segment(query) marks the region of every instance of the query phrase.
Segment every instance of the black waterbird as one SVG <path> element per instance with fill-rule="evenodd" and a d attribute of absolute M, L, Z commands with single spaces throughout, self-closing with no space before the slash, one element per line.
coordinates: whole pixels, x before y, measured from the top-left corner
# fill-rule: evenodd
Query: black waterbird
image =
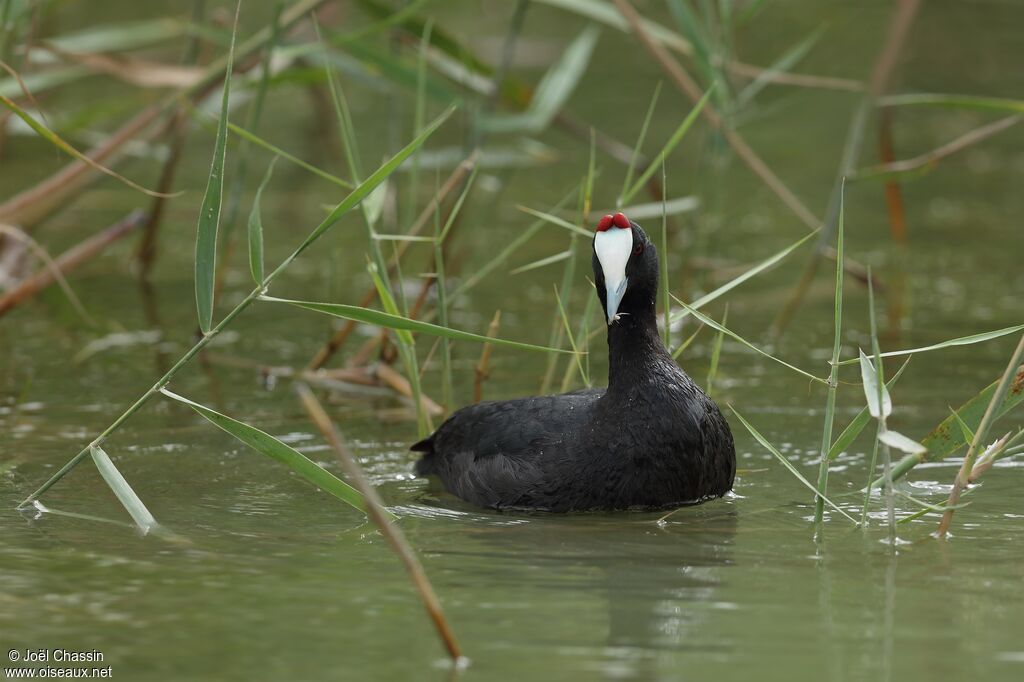
<path fill-rule="evenodd" d="M 484 402 L 459 409 L 429 437 L 414 444 L 412 450 L 424 453 L 415 468 L 420 476 L 436 475 L 449 492 L 476 505 L 497 509 L 529 509 L 559 512 L 596 510 L 659 509 L 699 503 L 723 495 L 731 489 L 735 473 L 735 453 L 731 430 L 716 404 L 679 368 L 663 344 L 655 322 L 659 271 L 656 248 L 638 225 L 619 213 L 602 217 L 594 237 L 592 262 L 596 288 L 608 323 L 609 387 L 503 401 Z"/>

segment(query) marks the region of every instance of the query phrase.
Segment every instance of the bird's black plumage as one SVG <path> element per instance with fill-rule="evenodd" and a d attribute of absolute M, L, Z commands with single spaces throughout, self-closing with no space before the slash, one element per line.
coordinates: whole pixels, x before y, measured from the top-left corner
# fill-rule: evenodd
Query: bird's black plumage
<path fill-rule="evenodd" d="M 498 509 L 536 509 L 556 512 L 675 507 L 721 496 L 731 489 L 735 472 L 735 454 L 731 430 L 716 404 L 679 368 L 666 349 L 657 331 L 655 305 L 658 286 L 658 265 L 656 249 L 640 226 L 629 222 L 633 246 L 625 271 L 627 284 L 615 317 L 608 325 L 609 386 L 564 394 L 479 403 L 460 409 L 427 438 L 411 446 L 423 454 L 415 469 L 420 476 L 436 475 L 450 493 L 480 506 Z M 608 308 L 604 270 L 595 250 L 593 261 L 596 289 L 607 314 Z"/>

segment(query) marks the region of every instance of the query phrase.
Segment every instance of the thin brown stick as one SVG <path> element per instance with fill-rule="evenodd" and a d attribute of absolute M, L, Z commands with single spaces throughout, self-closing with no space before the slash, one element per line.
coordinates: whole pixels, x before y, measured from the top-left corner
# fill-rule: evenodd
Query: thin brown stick
<path fill-rule="evenodd" d="M 972 469 L 967 483 L 972 484 L 983 474 L 988 471 L 998 458 L 995 456 L 985 456 L 991 453 L 998 452 L 1002 450 L 1011 437 L 1012 432 L 1008 432 L 989 447 Z"/>
<path fill-rule="evenodd" d="M 890 21 L 885 41 L 875 60 L 864 95 L 855 111 L 847 136 L 838 172 L 834 181 L 825 220 L 814 251 L 811 255 L 798 283 L 772 327 L 773 334 L 777 336 L 782 334 L 797 311 L 816 274 L 822 256 L 835 237 L 842 185 L 844 181 L 855 169 L 868 120 L 868 112 L 873 111 L 878 98 L 888 87 L 895 65 L 920 5 L 920 0 L 898 0 L 898 4 Z"/>
<path fill-rule="evenodd" d="M 905 265 L 907 258 L 907 224 L 901 185 L 898 178 L 892 177 L 885 182 L 885 196 L 892 240 L 896 246 L 895 273 L 893 277 L 893 293 L 887 299 L 890 335 L 899 334 L 905 309 L 906 271 Z M 891 107 L 880 110 L 878 134 L 879 156 L 883 163 L 892 163 L 896 157 L 892 132 L 894 111 Z"/>
<path fill-rule="evenodd" d="M 488 366 L 492 348 L 492 343 L 484 343 L 479 361 L 475 369 L 474 392 L 474 402 L 480 402 L 483 398 L 483 381 L 489 377 Z M 502 311 L 498 310 L 492 319 L 487 332 L 488 337 L 493 338 L 497 336 Z"/>
<path fill-rule="evenodd" d="M 726 68 L 732 73 L 750 79 L 763 78 L 768 82 L 784 85 L 821 89 L 826 89 L 853 92 L 862 92 L 865 88 L 864 84 L 858 80 L 779 71 L 772 72 L 768 69 L 754 65 L 741 62 L 734 61 L 727 64 Z"/>
<path fill-rule="evenodd" d="M 936 165 L 941 160 L 995 135 L 1024 120 L 1024 116 L 1012 115 L 972 130 L 959 137 L 924 154 L 905 160 L 893 160 L 883 155 L 883 164 L 859 171 L 855 177 L 858 179 L 881 175 L 905 173 Z M 884 108 L 881 114 L 883 122 L 890 114 L 891 108 Z"/>
<path fill-rule="evenodd" d="M 55 280 L 79 315 L 90 324 L 95 324 L 62 274 L 59 267 L 46 249 L 29 235 L 17 227 L 0 223 L 0 236 L 6 235 L 20 242 L 24 249 L 19 249 L 15 247 L 10 249 L 10 260 L 9 265 L 12 275 L 17 272 L 19 263 L 26 251 L 33 251 L 42 262 L 44 269 L 52 273 Z M 0 269 L 5 268 L 5 263 L 0 260 Z M 5 275 L 1 271 L 0 276 Z"/>
<path fill-rule="evenodd" d="M 67 204 L 68 199 L 76 194 L 88 183 L 99 178 L 93 166 L 76 159 L 51 176 L 0 204 L 0 222 L 17 224 L 27 229 Z M 111 159 L 107 165 L 113 165 L 112 155 L 121 151 L 126 142 L 134 138 L 161 115 L 163 109 L 162 105 L 156 104 L 144 110 L 128 121 L 108 137 L 85 154 L 98 164 Z"/>
<path fill-rule="evenodd" d="M 708 122 L 723 135 L 734 151 L 746 164 L 806 226 L 812 229 L 820 228 L 821 222 L 810 210 L 767 165 L 737 132 L 724 124 L 721 117 L 710 103 L 704 105 L 701 113 Z M 697 83 L 672 56 L 665 47 L 653 39 L 643 24 L 640 16 L 628 0 L 614 0 L 615 4 L 630 26 L 632 32 L 659 64 L 673 83 L 696 104 L 705 94 Z"/>
<path fill-rule="evenodd" d="M 479 150 L 475 150 L 455 168 L 435 196 L 421 212 L 407 234 L 411 236 L 417 236 L 426 225 L 430 224 L 438 208 L 456 188 L 460 186 L 475 165 L 479 156 Z M 324 366 L 329 360 L 346 341 L 358 324 L 353 321 L 347 321 L 313 357 L 307 365 L 307 369 L 318 369 Z M 404 241 L 399 243 L 388 267 L 388 277 L 395 271 L 397 263 L 411 242 Z M 378 298 L 375 286 L 370 286 L 363 295 L 359 305 L 365 308 Z"/>
<path fill-rule="evenodd" d="M 54 262 L 59 273 L 65 274 L 81 264 L 93 258 L 111 244 L 140 226 L 147 216 L 142 211 L 135 211 L 114 225 L 76 245 L 56 258 Z M 50 268 L 43 268 L 39 272 L 23 281 L 0 299 L 0 316 L 20 303 L 56 281 L 57 274 Z"/>
<path fill-rule="evenodd" d="M 397 524 L 392 524 L 384 510 L 382 501 L 355 458 L 345 445 L 340 432 L 311 391 L 306 385 L 300 383 L 295 385 L 300 399 L 311 419 L 334 450 L 349 479 L 364 497 L 368 516 L 379 529 L 404 565 L 452 661 L 456 664 L 462 663 L 461 649 L 448 623 L 439 600 L 421 564 Z"/>
<path fill-rule="evenodd" d="M 388 386 L 401 395 L 412 400 L 413 396 L 409 380 L 389 365 L 385 363 L 378 363 L 373 367 L 372 372 L 383 384 Z M 443 408 L 421 391 L 420 400 L 423 409 L 433 416 L 443 415 Z"/>
<path fill-rule="evenodd" d="M 167 199 L 163 197 L 158 197 L 153 200 L 136 255 L 139 267 L 139 275 L 144 281 L 148 279 L 157 256 L 157 238 Z M 157 188 L 160 193 L 167 193 L 171 189 L 187 135 L 187 127 L 183 112 L 178 109 L 168 122 L 167 127 L 170 151 L 162 169 Z"/>
<path fill-rule="evenodd" d="M 997 386 L 981 420 L 955 479 L 937 533 L 940 538 L 946 538 L 954 512 L 963 491 L 969 483 L 979 451 L 984 449 L 983 442 L 992 423 L 995 419 L 1012 381 L 1016 375 L 1024 357 L 1024 336 L 1022 336 Z"/>

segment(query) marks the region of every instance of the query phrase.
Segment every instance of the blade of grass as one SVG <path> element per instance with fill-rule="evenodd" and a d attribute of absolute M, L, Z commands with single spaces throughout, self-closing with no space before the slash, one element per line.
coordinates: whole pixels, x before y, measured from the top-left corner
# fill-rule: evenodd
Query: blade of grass
<path fill-rule="evenodd" d="M 546 129 L 571 95 L 586 69 L 600 33 L 599 29 L 593 25 L 588 25 L 568 46 L 559 59 L 547 72 L 536 88 L 526 111 L 518 114 L 502 115 L 491 115 L 481 121 L 483 128 L 489 132 L 503 132 L 520 131 L 536 134 Z"/>
<path fill-rule="evenodd" d="M 803 376 L 813 381 L 828 385 L 827 381 L 811 374 L 766 352 L 732 331 L 678 299 L 675 299 L 677 303 L 683 306 L 690 314 L 694 316 L 704 324 L 730 337 L 759 354 L 777 363 L 782 365 Z"/>
<path fill-rule="evenodd" d="M 916 354 L 958 346 L 971 345 L 991 340 L 1024 330 L 1024 324 L 953 339 L 923 347 L 881 353 L 881 358 L 894 357 Z M 839 365 L 847 365 L 857 363 L 857 358 L 841 361 Z"/>
<path fill-rule="evenodd" d="M 306 385 L 297 383 L 296 388 L 301 402 L 312 420 L 336 453 L 348 476 L 355 484 L 365 502 L 368 515 L 387 540 L 404 565 L 451 659 L 457 663 L 462 659 L 461 650 L 447 621 L 438 598 L 418 559 L 397 524 L 390 523 L 396 518 L 388 512 L 376 491 L 352 454 L 344 444 L 341 434 L 320 403 Z"/>
<path fill-rule="evenodd" d="M 86 164 L 96 170 L 103 173 L 136 190 L 151 197 L 171 198 L 180 196 L 181 192 L 169 194 L 157 192 L 146 188 L 105 166 L 79 151 L 54 132 L 41 123 L 37 121 L 27 112 L 6 96 L 0 94 L 0 102 L 23 121 L 41 137 L 75 159 Z"/>
<path fill-rule="evenodd" d="M 780 452 L 749 422 L 731 404 L 729 407 L 753 437 L 772 454 L 805 486 L 813 492 L 828 505 L 855 524 L 859 525 L 857 521 L 829 499 L 798 471 L 792 463 Z"/>
<path fill-rule="evenodd" d="M 874 291 L 869 268 L 868 285 L 870 326 L 872 349 L 874 357 L 874 364 L 861 352 L 860 356 L 864 389 L 869 408 L 877 420 L 876 441 L 883 454 L 883 474 L 889 535 L 892 543 L 896 542 L 896 525 L 893 481 L 891 476 L 892 466 L 890 446 L 886 437 L 888 429 L 886 420 L 892 410 L 891 400 L 888 395 L 884 380 L 884 369 L 878 339 L 874 300 Z M 865 500 L 862 518 L 866 518 L 870 491 L 866 491 Z M 874 471 L 877 448 L 873 452 L 869 471 Z"/>
<path fill-rule="evenodd" d="M 889 182 L 895 179 L 905 180 L 926 174 L 936 167 L 941 160 L 981 142 L 1019 123 L 1024 116 L 1018 114 L 1003 118 L 972 130 L 947 143 L 916 157 L 902 160 L 885 159 L 884 163 L 855 171 L 852 177 L 858 181 L 871 180 L 881 180 Z"/>
<path fill-rule="evenodd" d="M 721 329 L 716 336 L 712 349 L 712 353 L 706 383 L 706 392 L 709 396 L 712 395 L 713 383 L 717 373 L 721 350 L 724 337 L 724 332 Z M 726 305 L 722 320 L 723 330 L 728 318 L 728 303 Z"/>
<path fill-rule="evenodd" d="M 546 223 L 546 219 L 542 218 L 532 223 L 527 227 L 511 242 L 500 251 L 494 258 L 475 270 L 451 295 L 452 300 L 465 293 L 484 279 L 495 269 L 510 258 L 516 251 L 536 236 Z M 573 189 L 559 201 L 553 210 L 558 211 L 577 191 Z"/>
<path fill-rule="evenodd" d="M 948 108 L 960 108 L 1024 113 L 1024 100 L 1017 100 L 993 97 L 949 94 L 908 93 L 881 97 L 877 102 L 879 106 L 932 106 Z"/>
<path fill-rule="evenodd" d="M 664 160 L 662 158 L 662 176 L 661 180 L 662 196 L 661 235 L 662 255 L 660 259 L 660 295 L 663 307 L 663 327 L 664 341 L 666 349 L 671 347 L 671 302 L 668 265 L 669 255 L 669 249 L 667 211 L 667 205 L 665 199 L 667 195 L 667 178 Z M 718 348 L 722 347 L 719 342 Z"/>
<path fill-rule="evenodd" d="M 540 211 L 520 205 L 516 209 L 549 223 L 563 228 L 573 233 L 593 239 L 593 233 L 566 220 L 552 214 Z"/>
<path fill-rule="evenodd" d="M 260 286 L 264 283 L 264 261 L 263 230 L 261 216 L 261 199 L 263 191 L 271 179 L 276 161 L 276 156 L 269 165 L 255 195 L 248 222 L 248 234 L 250 269 L 255 283 Z"/>
<path fill-rule="evenodd" d="M 415 339 L 409 330 L 395 328 L 399 352 L 407 373 L 417 418 L 417 426 L 419 438 L 425 438 L 432 430 L 431 421 L 423 402 L 416 351 Z M 402 319 L 410 319 L 401 315 L 398 307 L 376 265 L 371 261 L 367 267 L 378 293 L 378 297 L 386 312 L 391 316 Z"/>
<path fill-rule="evenodd" d="M 909 455 L 900 460 L 893 468 L 893 480 L 898 480 L 923 461 L 936 461 L 948 456 L 972 440 L 963 438 L 963 431 L 957 422 L 963 422 L 973 433 L 977 431 L 986 410 L 999 384 L 998 380 L 989 385 L 957 409 L 957 416 L 950 415 L 932 430 L 921 442 L 929 449 L 927 455 Z M 1022 367 L 999 408 L 996 419 L 1001 418 L 1024 401 L 1024 367 Z M 872 488 L 881 486 L 884 482 L 880 477 L 871 483 Z"/>
<path fill-rule="evenodd" d="M 817 232 L 810 232 L 799 240 L 740 275 L 690 304 L 693 309 L 698 309 L 717 299 L 741 284 L 774 266 L 813 237 Z M 671 319 L 674 324 L 691 313 L 685 309 L 674 314 Z M 672 298 L 678 303 L 683 303 L 674 296 Z"/>
<path fill-rule="evenodd" d="M 433 28 L 433 21 L 431 17 L 426 23 L 420 38 L 418 50 L 417 61 L 413 130 L 414 134 L 421 129 L 425 121 L 426 101 L 427 65 L 427 53 L 430 43 L 430 38 Z M 412 212 L 417 204 L 419 195 L 420 159 L 419 150 L 411 159 L 411 169 L 409 175 L 409 184 L 407 208 L 404 222 L 409 222 L 412 218 Z M 446 402 L 443 397 L 441 402 Z"/>
<path fill-rule="evenodd" d="M 978 455 L 986 438 L 990 427 L 994 421 L 999 408 L 1010 389 L 1011 385 L 1024 357 L 1024 336 L 1022 336 L 1016 347 L 982 418 L 956 477 L 946 505 L 948 509 L 944 514 L 937 533 L 942 539 L 947 535 L 955 509 L 963 492 L 967 488 Z"/>
<path fill-rule="evenodd" d="M 234 419 L 172 392 L 165 388 L 161 388 L 160 393 L 193 409 L 208 421 L 258 452 L 285 465 L 297 474 L 319 488 L 357 509 L 364 512 L 367 508 L 364 498 L 357 490 L 332 474 L 302 454 L 271 435 L 248 424 Z M 391 515 L 392 520 L 398 517 Z"/>
<path fill-rule="evenodd" d="M 654 90 L 643 122 L 641 126 L 637 141 L 632 152 L 617 203 L 616 205 L 621 208 L 623 203 L 623 198 L 626 194 L 629 187 L 635 171 L 638 159 L 642 152 L 643 144 L 646 138 L 649 125 L 659 97 L 662 85 L 662 81 L 659 80 Z"/>
<path fill-rule="evenodd" d="M 240 0 L 236 6 L 232 36 L 228 54 L 221 100 L 221 108 L 210 171 L 198 219 L 195 255 L 195 292 L 199 325 L 204 334 L 208 333 L 212 326 L 215 289 L 217 242 L 222 206 L 227 140 L 227 125 L 229 109 L 230 84 L 232 76 L 235 40 L 241 4 Z"/>
<path fill-rule="evenodd" d="M 382 165 L 338 204 L 332 212 L 304 239 L 302 243 L 265 278 L 263 287 L 256 287 L 234 307 L 209 333 L 204 335 L 183 355 L 145 392 L 110 424 L 90 443 L 66 463 L 29 496 L 19 504 L 18 508 L 24 508 L 30 505 L 77 466 L 89 454 L 89 448 L 100 444 L 141 408 L 224 329 L 256 300 L 273 281 L 342 217 L 399 167 L 405 159 L 428 139 L 433 132 L 450 116 L 455 108 L 449 108 L 411 142 Z M 317 5 L 323 0 L 308 0 L 294 4 L 286 14 L 294 22 L 295 10 Z M 282 26 L 287 24 L 282 19 Z"/>
<path fill-rule="evenodd" d="M 652 176 L 665 161 L 666 157 L 670 154 L 686 134 L 705 106 L 715 87 L 711 86 L 696 103 L 671 136 L 664 146 L 654 158 L 633 185 L 621 198 L 620 202 L 624 204 L 630 202 L 636 194 L 645 186 Z"/>
<path fill-rule="evenodd" d="M 920 454 L 928 451 L 925 447 L 919 443 L 896 431 L 889 430 L 879 437 L 882 442 L 905 453 L 916 454 Z"/>
<path fill-rule="evenodd" d="M 391 329 L 422 333 L 457 340 L 492 343 L 518 349 L 544 352 L 571 353 L 571 350 L 559 349 L 490 337 L 445 327 L 376 310 L 343 304 L 299 301 L 265 296 L 260 296 L 259 300 L 268 302 L 288 304 L 341 318 Z"/>
<path fill-rule="evenodd" d="M 824 26 L 819 26 L 806 37 L 784 53 L 775 62 L 770 65 L 745 87 L 736 94 L 735 105 L 738 111 L 749 105 L 763 89 L 773 81 L 778 74 L 787 72 L 803 59 L 811 49 L 817 44 L 824 32 Z"/>
<path fill-rule="evenodd" d="M 963 420 L 957 412 L 950 407 L 952 415 L 960 429 L 964 440 L 964 442 L 971 442 L 974 438 L 974 432 Z"/>
<path fill-rule="evenodd" d="M 244 140 L 261 147 L 276 156 L 283 158 L 293 164 L 329 182 L 347 189 L 351 189 L 355 186 L 351 183 L 310 164 L 267 141 L 263 138 L 229 121 L 227 124 L 228 130 Z M 193 109 L 194 114 L 198 114 L 197 110 Z"/>
<path fill-rule="evenodd" d="M 690 346 L 704 327 L 702 323 L 690 336 L 673 351 L 672 356 L 673 360 L 677 360 L 680 355 Z"/>
<path fill-rule="evenodd" d="M 572 350 L 579 372 L 585 383 L 589 383 L 589 379 L 582 362 L 582 356 L 575 340 L 575 337 L 572 331 L 571 326 L 558 290 L 557 286 L 554 286 L 554 292 L 558 308 L 570 346 Z"/>
<path fill-rule="evenodd" d="M 220 238 L 222 244 L 220 265 L 215 276 L 215 297 L 222 290 L 224 278 L 230 264 L 234 246 L 235 229 L 240 208 L 243 189 L 247 183 L 251 149 L 249 141 L 243 141 L 236 153 L 231 184 L 229 186 L 222 224 Z M 283 10 L 284 0 L 276 0 L 271 20 L 271 38 L 264 47 L 260 60 L 259 74 L 251 104 L 246 112 L 245 129 L 256 131 L 260 127 L 271 74 L 271 61 L 280 38 L 280 17 Z"/>
<path fill-rule="evenodd" d="M 437 298 L 437 308 L 441 327 L 450 327 L 448 311 L 449 303 L 445 256 L 445 240 L 460 214 L 465 201 L 473 187 L 479 166 L 475 166 L 467 180 L 464 187 L 451 210 L 443 227 L 440 223 L 440 203 L 435 204 L 435 231 L 434 256 L 436 280 L 435 287 Z M 454 402 L 451 344 L 448 338 L 440 338 L 442 350 L 442 403 L 446 410 L 450 410 Z M 441 190 L 437 189 L 435 196 Z"/>
<path fill-rule="evenodd" d="M 561 252 L 545 257 L 516 268 L 509 272 L 510 275 L 516 275 L 563 261 L 573 256 L 573 251 L 566 250 Z"/>
<path fill-rule="evenodd" d="M 838 364 L 841 346 L 844 269 L 844 217 L 845 183 L 841 191 L 838 221 L 836 270 L 834 284 L 834 334 L 821 443 L 818 483 L 817 488 L 824 493 L 827 489 L 831 445 L 838 385 Z M 824 499 L 820 495 L 816 498 L 815 509 L 815 523 L 819 525 L 823 521 L 824 507 Z"/>
<path fill-rule="evenodd" d="M 870 420 L 872 416 L 867 405 L 865 406 L 848 425 L 836 439 L 829 451 L 829 457 L 830 461 L 834 461 L 857 437 Z M 908 358 L 890 380 L 886 384 L 887 389 L 891 389 L 900 377 L 909 363 L 910 359 Z"/>
<path fill-rule="evenodd" d="M 890 416 L 892 412 L 892 402 L 888 390 L 884 387 L 879 387 L 877 380 L 877 369 L 874 362 L 865 355 L 861 349 L 859 358 L 862 382 L 870 415 L 876 419 Z"/>
<path fill-rule="evenodd" d="M 114 493 L 117 498 L 132 518 L 139 530 L 145 535 L 159 525 L 153 516 L 110 459 L 106 452 L 99 446 L 90 448 L 91 456 L 102 477 Z"/>

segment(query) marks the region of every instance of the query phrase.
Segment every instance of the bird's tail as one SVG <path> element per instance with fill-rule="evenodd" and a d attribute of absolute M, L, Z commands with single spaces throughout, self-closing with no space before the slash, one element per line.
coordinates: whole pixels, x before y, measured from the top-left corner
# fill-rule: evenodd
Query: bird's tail
<path fill-rule="evenodd" d="M 410 450 L 423 453 L 422 457 L 415 464 L 415 472 L 418 476 L 425 477 L 435 473 L 434 460 L 434 450 L 433 435 L 414 443 L 410 448 Z"/>

